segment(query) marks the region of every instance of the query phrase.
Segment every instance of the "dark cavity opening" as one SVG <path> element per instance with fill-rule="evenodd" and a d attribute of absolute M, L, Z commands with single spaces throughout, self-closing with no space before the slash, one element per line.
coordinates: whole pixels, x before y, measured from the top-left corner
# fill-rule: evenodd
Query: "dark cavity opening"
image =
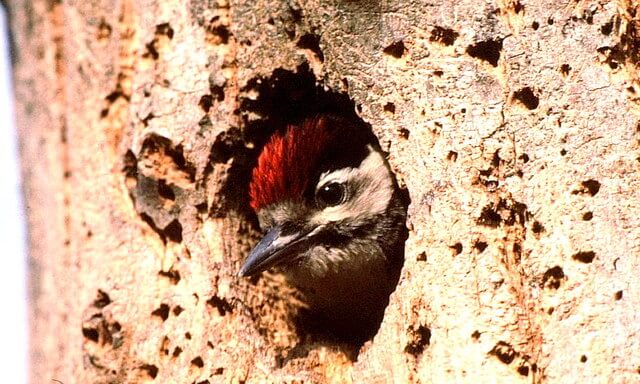
<path fill-rule="evenodd" d="M 584 263 L 591 263 L 594 259 L 596 255 L 595 252 L 591 251 L 582 251 L 584 252 L 579 252 L 572 255 L 572 259 Z"/>
<path fill-rule="evenodd" d="M 383 51 L 386 54 L 391 56 L 395 58 L 401 58 L 405 51 L 405 46 L 403 42 L 404 41 L 398 41 L 393 43 L 386 47 Z"/>
<path fill-rule="evenodd" d="M 314 53 L 320 62 L 324 62 L 324 55 L 321 49 L 320 44 L 320 36 L 315 34 L 305 34 L 299 38 L 298 43 L 297 41 L 297 46 L 304 49 L 307 49 Z"/>
<path fill-rule="evenodd" d="M 514 92 L 513 97 L 528 109 L 533 110 L 537 108 L 539 104 L 539 99 L 530 87 L 526 87 Z"/>
<path fill-rule="evenodd" d="M 493 67 L 497 67 L 500 57 L 503 44 L 503 39 L 493 39 L 479 42 L 475 44 L 468 46 L 466 51 L 471 57 L 485 61 L 489 62 Z"/>
<path fill-rule="evenodd" d="M 357 115 L 355 102 L 349 98 L 348 94 L 328 89 L 317 79 L 305 62 L 294 71 L 276 69 L 270 76 L 252 78 L 240 92 L 238 115 L 242 122 L 243 141 L 254 144 L 246 147 L 245 157 L 231 175 L 230 179 L 234 180 L 234 189 L 243 193 L 248 219 L 257 225 L 255 213 L 250 210 L 248 191 L 253 169 L 264 146 L 275 132 L 282 133 L 290 125 L 298 125 L 307 119 L 319 115 L 329 116 L 336 121 L 350 122 L 349 128 L 339 128 L 337 132 L 348 129 L 349 138 L 333 144 L 344 151 L 333 149 L 325 154 L 328 164 L 342 164 L 341 152 L 354 153 L 355 142 L 365 139 L 377 146 L 378 142 L 369 125 Z M 356 319 L 337 319 L 319 308 L 311 308 L 294 315 L 294 325 L 302 341 L 296 348 L 310 348 L 314 345 L 328 345 L 342 349 L 349 356 L 355 359 L 361 346 L 376 334 L 380 326 L 390 293 L 395 289 L 404 260 L 404 243 L 408 235 L 405 223 L 406 209 L 409 203 L 408 191 L 397 188 L 395 195 L 397 204 L 393 215 L 397 218 L 397 232 L 386 246 L 388 259 L 393 260 L 388 266 L 391 284 L 387 293 L 376 302 L 375 309 Z M 326 247 L 339 247 L 347 243 L 350 237 L 331 234 L 324 239 Z M 357 228 L 363 235 L 371 228 Z M 268 228 L 260 228 L 263 233 Z"/>
<path fill-rule="evenodd" d="M 429 40 L 433 42 L 438 42 L 446 46 L 450 46 L 453 45 L 459 34 L 453 30 L 448 28 L 444 28 L 436 25 L 432 31 Z"/>

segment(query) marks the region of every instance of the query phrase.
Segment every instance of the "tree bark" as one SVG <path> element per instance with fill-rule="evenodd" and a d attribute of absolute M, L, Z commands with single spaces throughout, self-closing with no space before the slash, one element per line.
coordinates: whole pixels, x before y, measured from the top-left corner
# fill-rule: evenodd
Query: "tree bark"
<path fill-rule="evenodd" d="M 315 382 L 624 383 L 640 381 L 640 137 L 639 108 L 640 8 L 631 1 L 518 1 L 312 0 L 70 1 L 9 1 L 12 24 L 17 113 L 30 235 L 31 380 L 35 383 L 120 383 Z M 260 233 L 247 201 L 247 182 L 260 147 L 275 129 L 323 107 L 347 110 L 354 107 L 365 122 L 370 123 L 410 199 L 405 264 L 377 335 L 360 349 L 308 330 L 299 324 L 301 306 L 297 294 L 272 272 L 252 280 L 236 278 L 239 266 Z"/>

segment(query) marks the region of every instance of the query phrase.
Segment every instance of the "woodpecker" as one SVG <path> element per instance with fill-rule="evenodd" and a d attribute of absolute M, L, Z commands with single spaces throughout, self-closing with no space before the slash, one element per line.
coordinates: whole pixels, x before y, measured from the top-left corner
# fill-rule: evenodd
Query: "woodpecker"
<path fill-rule="evenodd" d="M 264 147 L 253 170 L 249 188 L 250 204 L 257 215 L 260 226 L 266 233 L 250 253 L 239 272 L 239 276 L 250 276 L 276 266 L 293 285 L 302 292 L 313 312 L 319 316 L 333 334 L 357 340 L 369 338 L 377 331 L 391 292 L 395 289 L 404 257 L 404 242 L 407 236 L 405 199 L 374 136 L 361 121 L 333 115 L 323 114 L 305 120 L 298 126 L 289 125 L 283 133 L 275 133 Z"/>

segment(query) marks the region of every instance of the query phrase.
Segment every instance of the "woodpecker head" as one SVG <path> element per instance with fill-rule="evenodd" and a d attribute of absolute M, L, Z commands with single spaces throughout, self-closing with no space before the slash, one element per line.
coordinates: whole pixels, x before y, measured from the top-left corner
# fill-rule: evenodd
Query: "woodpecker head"
<path fill-rule="evenodd" d="M 402 262 L 406 208 L 401 200 L 395 180 L 373 134 L 360 122 L 331 115 L 322 115 L 305 120 L 300 126 L 290 126 L 281 134 L 275 134 L 265 146 L 253 171 L 250 187 L 251 206 L 257 213 L 260 225 L 267 233 L 251 252 L 238 274 L 244 276 L 252 275 L 274 266 L 281 266 L 284 272 L 295 277 L 299 282 L 312 284 L 329 275 L 335 276 L 355 274 L 365 271 L 375 280 L 381 269 L 390 269 Z M 393 288 L 398 277 L 395 271 L 396 276 L 391 277 Z M 383 288 L 388 297 L 389 288 Z"/>

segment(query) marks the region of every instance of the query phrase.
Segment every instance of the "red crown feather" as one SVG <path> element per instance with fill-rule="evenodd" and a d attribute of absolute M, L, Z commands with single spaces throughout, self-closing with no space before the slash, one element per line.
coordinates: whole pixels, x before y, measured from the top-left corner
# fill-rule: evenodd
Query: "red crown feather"
<path fill-rule="evenodd" d="M 328 119 L 322 116 L 305 120 L 300 126 L 288 126 L 284 134 L 275 134 L 264 147 L 258 159 L 257 165 L 253 170 L 250 188 L 250 205 L 256 212 L 262 208 L 278 201 L 289 199 L 295 200 L 301 198 L 308 186 L 310 175 L 317 165 L 318 160 L 331 138 Z"/>

